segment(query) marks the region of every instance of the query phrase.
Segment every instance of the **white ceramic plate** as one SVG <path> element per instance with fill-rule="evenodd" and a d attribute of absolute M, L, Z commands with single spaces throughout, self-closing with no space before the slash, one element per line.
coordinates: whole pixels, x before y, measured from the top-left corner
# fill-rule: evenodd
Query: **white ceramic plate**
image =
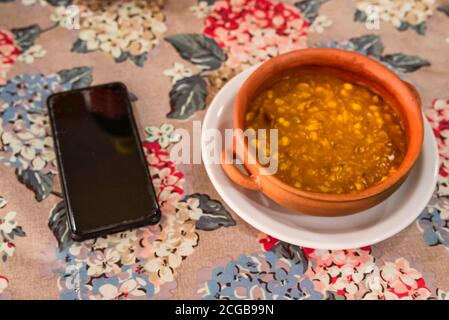
<path fill-rule="evenodd" d="M 413 222 L 425 207 L 432 195 L 437 180 L 438 168 L 438 155 L 437 146 L 429 123 L 425 120 L 425 131 L 423 151 L 414 168 L 405 182 L 395 193 L 382 203 L 368 210 L 353 215 L 341 217 L 319 217 L 297 214 L 279 205 L 258 191 L 253 191 L 242 188 L 233 183 L 226 175 L 220 165 L 207 161 L 206 144 L 211 148 L 210 141 L 205 141 L 204 131 L 208 129 L 219 129 L 222 133 L 224 129 L 233 127 L 233 103 L 235 95 L 245 80 L 255 68 L 244 71 L 235 77 L 224 86 L 214 99 L 209 107 L 203 123 L 202 148 L 203 163 L 214 187 L 231 209 L 249 224 L 267 234 L 289 243 L 310 248 L 325 249 L 350 249 L 375 244 L 396 234 Z M 211 147 L 222 148 L 218 144 Z"/>

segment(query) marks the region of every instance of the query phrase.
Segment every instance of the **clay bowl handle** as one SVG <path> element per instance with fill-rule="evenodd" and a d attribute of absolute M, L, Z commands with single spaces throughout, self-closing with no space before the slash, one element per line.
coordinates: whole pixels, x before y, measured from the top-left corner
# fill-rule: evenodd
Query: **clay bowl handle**
<path fill-rule="evenodd" d="M 260 190 L 260 186 L 257 180 L 257 177 L 250 175 L 246 175 L 239 170 L 232 162 L 231 159 L 227 159 L 226 152 L 224 149 L 221 154 L 221 165 L 223 169 L 227 175 L 233 182 L 242 187 L 247 189 L 254 190 Z M 233 154 L 235 157 L 235 150 L 233 150 Z"/>

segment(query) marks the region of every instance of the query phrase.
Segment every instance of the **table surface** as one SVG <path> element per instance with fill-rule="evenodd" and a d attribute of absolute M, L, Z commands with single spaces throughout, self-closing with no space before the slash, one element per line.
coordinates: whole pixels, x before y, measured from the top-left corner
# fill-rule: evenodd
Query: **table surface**
<path fill-rule="evenodd" d="M 0 0 L 0 299 L 314 299 L 449 299 L 449 188 L 448 184 L 449 90 L 449 1 L 418 0 L 388 1 L 364 0 L 312 0 L 279 2 L 275 0 L 195 1 L 166 1 Z M 401 77 L 414 84 L 421 94 L 423 108 L 432 125 L 440 150 L 440 174 L 433 198 L 415 222 L 395 236 L 371 247 L 333 251 L 293 246 L 261 233 L 243 221 L 223 203 L 211 184 L 202 165 L 176 165 L 168 152 L 177 142 L 174 128 L 192 129 L 192 121 L 202 119 L 210 101 L 227 80 L 242 70 L 281 52 L 313 46 L 334 47 L 361 52 L 382 62 Z M 45 103 L 51 93 L 112 81 L 123 81 L 130 90 L 142 138 L 163 213 L 161 224 L 79 243 L 73 242 L 68 235 Z M 381 12 L 377 21 L 373 12 Z"/>

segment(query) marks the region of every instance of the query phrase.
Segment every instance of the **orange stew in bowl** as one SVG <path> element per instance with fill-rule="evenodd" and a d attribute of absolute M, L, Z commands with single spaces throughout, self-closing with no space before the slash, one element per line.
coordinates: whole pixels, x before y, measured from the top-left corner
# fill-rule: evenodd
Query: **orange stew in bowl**
<path fill-rule="evenodd" d="M 361 191 L 388 178 L 400 166 L 406 151 L 406 143 L 405 132 L 398 115 L 380 96 L 364 86 L 346 82 L 334 76 L 317 74 L 306 74 L 283 78 L 268 89 L 260 93 L 251 104 L 246 116 L 246 128 L 259 129 L 279 129 L 278 153 L 271 156 L 277 157 L 279 166 L 276 176 L 284 182 L 305 191 L 336 194 L 349 193 Z"/>

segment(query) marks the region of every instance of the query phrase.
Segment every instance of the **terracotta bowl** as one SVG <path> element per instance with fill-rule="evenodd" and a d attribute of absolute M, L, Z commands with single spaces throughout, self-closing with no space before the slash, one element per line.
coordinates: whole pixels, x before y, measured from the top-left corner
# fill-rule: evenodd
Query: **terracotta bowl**
<path fill-rule="evenodd" d="M 222 167 L 231 180 L 242 187 L 260 191 L 273 200 L 281 205 L 303 214 L 326 216 L 338 216 L 352 214 L 369 208 L 381 202 L 391 195 L 404 181 L 415 163 L 421 151 L 423 140 L 423 122 L 418 93 L 412 86 L 402 80 L 380 63 L 363 55 L 354 52 L 325 48 L 314 48 L 295 51 L 280 55 L 265 62 L 253 72 L 240 89 L 236 97 L 234 105 L 234 129 L 244 130 L 245 117 L 250 103 L 260 92 L 281 78 L 289 74 L 299 73 L 303 70 L 309 69 L 318 72 L 332 73 L 349 82 L 363 84 L 384 98 L 396 111 L 402 120 L 407 141 L 407 150 L 403 160 L 397 171 L 382 182 L 356 193 L 336 194 L 313 193 L 298 189 L 283 182 L 273 175 L 264 175 L 265 168 L 259 164 L 249 152 L 246 139 L 235 131 L 234 144 L 236 150 L 242 150 L 236 156 L 242 159 L 244 166 L 247 170 L 247 174 L 228 161 L 223 150 L 222 155 Z"/>

